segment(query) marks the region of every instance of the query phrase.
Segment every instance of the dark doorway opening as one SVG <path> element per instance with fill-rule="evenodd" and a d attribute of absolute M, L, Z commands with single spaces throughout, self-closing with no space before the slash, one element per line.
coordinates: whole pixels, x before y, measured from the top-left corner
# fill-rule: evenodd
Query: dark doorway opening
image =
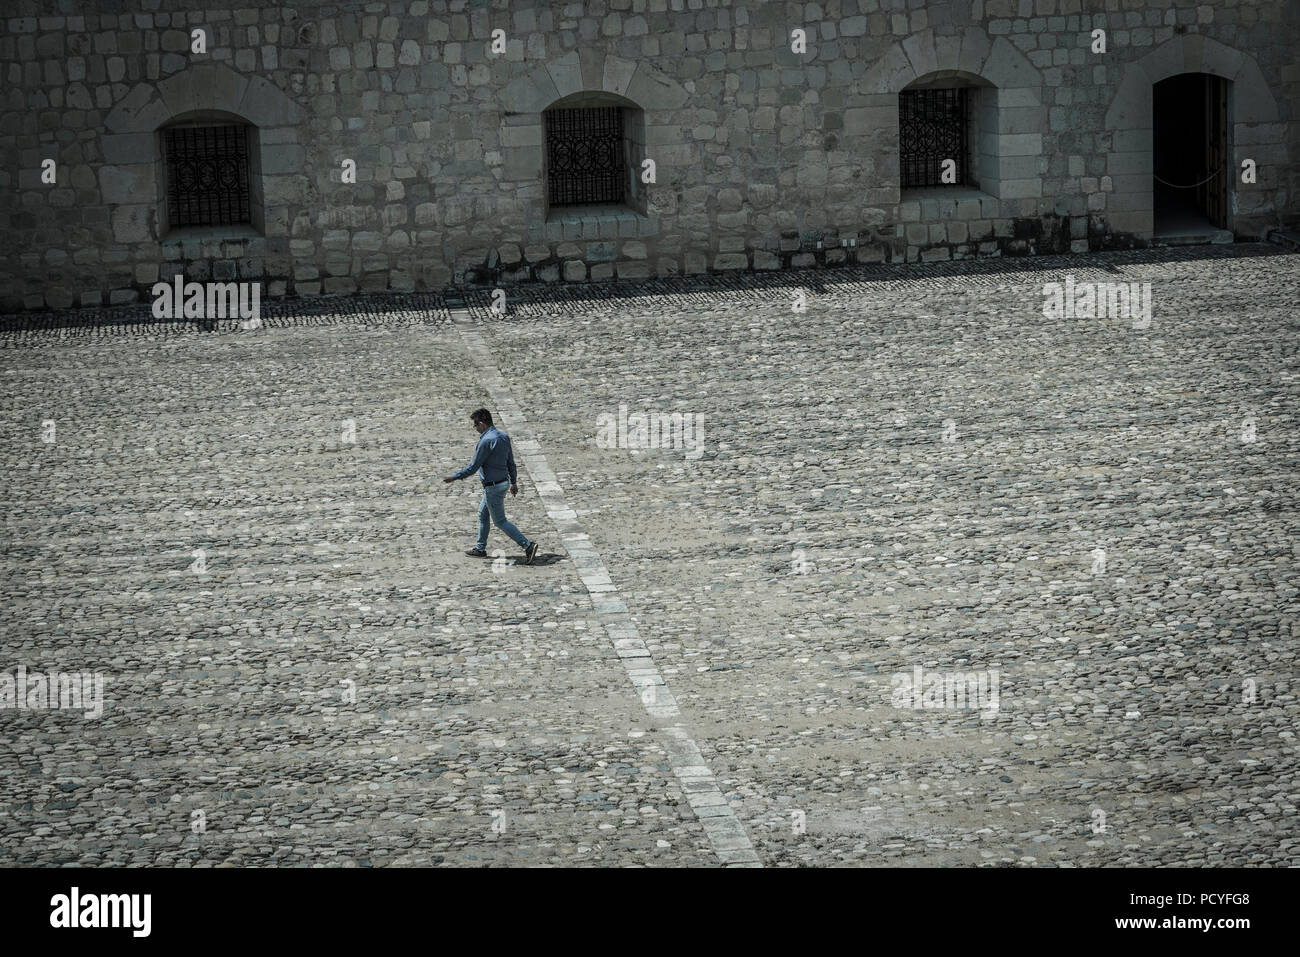
<path fill-rule="evenodd" d="M 1228 226 L 1228 152 L 1227 81 L 1220 77 L 1198 72 L 1174 76 L 1153 85 L 1153 129 L 1154 173 L 1153 184 L 1155 240 L 1169 242 L 1232 242 Z"/>

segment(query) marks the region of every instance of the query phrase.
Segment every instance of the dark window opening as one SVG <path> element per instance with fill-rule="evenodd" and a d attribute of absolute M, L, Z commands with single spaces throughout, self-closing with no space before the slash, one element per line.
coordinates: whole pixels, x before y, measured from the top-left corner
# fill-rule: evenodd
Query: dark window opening
<path fill-rule="evenodd" d="M 968 148 L 969 101 L 967 88 L 905 90 L 900 93 L 899 110 L 899 135 L 901 188 L 971 185 Z M 944 161 L 950 159 L 955 162 L 955 182 L 947 183 L 943 181 Z"/>
<path fill-rule="evenodd" d="M 545 135 L 548 203 L 551 207 L 625 203 L 629 175 L 624 134 L 623 109 L 615 106 L 547 110 L 545 114 Z"/>
<path fill-rule="evenodd" d="M 162 130 L 164 156 L 166 167 L 166 202 L 169 227 L 234 225 L 250 223 L 250 187 L 248 127 L 223 124 L 219 126 L 181 126 Z"/>

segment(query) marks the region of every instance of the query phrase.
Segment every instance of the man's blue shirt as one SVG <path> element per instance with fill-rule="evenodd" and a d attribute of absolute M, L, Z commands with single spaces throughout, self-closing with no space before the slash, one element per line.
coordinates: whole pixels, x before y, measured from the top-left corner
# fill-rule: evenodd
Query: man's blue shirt
<path fill-rule="evenodd" d="M 474 458 L 470 465 L 454 474 L 452 478 L 463 479 L 481 469 L 483 481 L 488 484 L 496 484 L 508 477 L 512 484 L 517 484 L 517 471 L 509 437 L 494 426 L 485 430 L 481 435 L 476 447 Z"/>

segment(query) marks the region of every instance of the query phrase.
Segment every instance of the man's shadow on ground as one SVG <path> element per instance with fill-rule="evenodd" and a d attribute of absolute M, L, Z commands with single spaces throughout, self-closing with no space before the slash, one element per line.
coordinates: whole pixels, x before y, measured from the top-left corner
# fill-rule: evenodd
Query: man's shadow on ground
<path fill-rule="evenodd" d="M 554 553 L 545 553 L 539 553 L 534 557 L 533 566 L 552 565 L 556 564 L 564 560 L 564 556 Z M 507 561 L 507 567 L 514 566 L 518 566 L 525 567 L 522 559 L 512 559 Z"/>

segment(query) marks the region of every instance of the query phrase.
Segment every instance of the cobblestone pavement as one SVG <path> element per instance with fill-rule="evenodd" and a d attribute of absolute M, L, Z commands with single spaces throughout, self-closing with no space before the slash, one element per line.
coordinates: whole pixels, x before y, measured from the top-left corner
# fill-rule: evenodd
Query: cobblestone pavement
<path fill-rule="evenodd" d="M 1223 252 L 1065 257 L 966 268 L 829 272 L 710 284 L 657 283 L 630 297 L 566 290 L 561 306 L 523 289 L 496 318 L 484 294 L 383 307 L 358 302 L 276 306 L 262 330 L 133 327 L 128 312 L 99 327 L 57 316 L 0 332 L 4 443 L 3 670 L 102 672 L 104 716 L 56 710 L 0 710 L 0 853 L 5 863 L 179 865 L 707 865 L 727 859 L 704 822 L 714 810 L 733 814 L 763 865 L 1296 865 L 1297 455 L 1297 340 L 1300 258 L 1255 245 Z M 524 421 L 504 421 L 555 474 L 530 476 L 506 510 L 544 554 L 535 567 L 512 565 L 516 549 L 494 530 L 487 561 L 471 560 L 476 484 L 438 481 L 470 458 L 475 437 L 466 419 L 499 374 Z M 1044 282 L 1150 282 L 1152 320 L 1044 318 Z M 705 450 L 599 448 L 600 415 L 620 409 L 702 414 Z M 896 697 L 896 675 L 998 672 L 998 708 L 920 708 Z M 634 687 L 604 618 L 619 602 L 681 714 L 668 719 Z M 726 805 L 698 807 L 674 757 L 673 728 L 688 730 Z M 609 586 L 591 584 L 592 553 L 608 572 Z M 808 290 L 807 311 L 791 311 L 797 285 Z"/>

